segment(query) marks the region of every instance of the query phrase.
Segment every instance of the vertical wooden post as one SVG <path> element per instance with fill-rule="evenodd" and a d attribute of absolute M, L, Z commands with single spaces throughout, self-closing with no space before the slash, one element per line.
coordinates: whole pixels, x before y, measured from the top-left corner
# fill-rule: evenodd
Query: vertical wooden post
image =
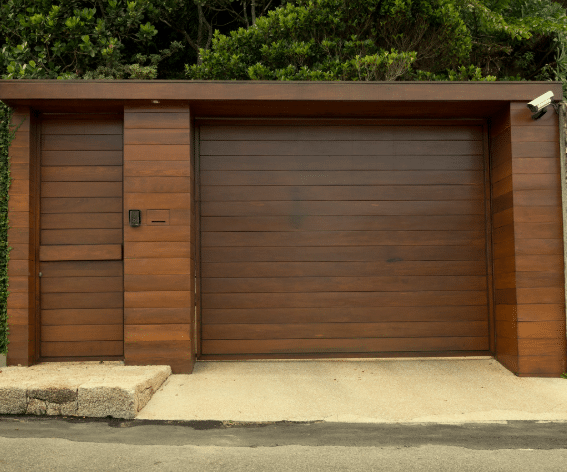
<path fill-rule="evenodd" d="M 8 325 L 9 326 L 7 364 L 27 366 L 32 365 L 38 356 L 36 349 L 35 258 L 35 215 L 33 197 L 30 205 L 30 194 L 35 195 L 35 170 L 37 165 L 34 161 L 35 155 L 34 128 L 32 113 L 29 107 L 17 107 L 12 118 L 12 126 L 19 127 L 9 149 L 10 167 L 12 181 L 9 191 L 10 196 L 8 210 L 9 229 L 8 234 L 8 244 L 11 249 L 8 262 L 9 294 L 7 303 Z"/>
<path fill-rule="evenodd" d="M 565 317 L 562 210 L 559 145 L 557 116 L 552 110 L 535 122 L 524 103 L 511 103 L 508 109 L 493 119 L 492 140 L 492 197 L 496 326 L 496 358 L 510 370 L 520 376 L 558 377 L 567 367 L 565 334 Z"/>
<path fill-rule="evenodd" d="M 125 363 L 129 365 L 170 364 L 174 373 L 191 373 L 195 360 L 194 341 L 195 292 L 194 261 L 195 247 L 192 227 L 194 219 L 193 175 L 190 128 L 190 113 L 188 105 L 183 106 L 153 105 L 148 102 L 147 106 L 126 106 L 124 116 L 124 231 Z M 141 227 L 129 227 L 128 212 L 132 209 L 141 210 Z"/>

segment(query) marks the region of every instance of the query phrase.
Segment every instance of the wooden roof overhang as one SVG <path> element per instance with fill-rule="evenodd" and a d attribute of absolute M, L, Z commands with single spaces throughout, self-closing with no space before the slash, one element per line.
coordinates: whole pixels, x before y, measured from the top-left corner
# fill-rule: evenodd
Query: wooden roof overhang
<path fill-rule="evenodd" d="M 556 100 L 562 100 L 562 86 L 560 82 L 306 82 L 276 81 L 75 81 L 46 80 L 0 80 L 0 99 L 11 106 L 26 105 L 43 112 L 123 111 L 124 105 L 161 108 L 189 104 L 195 117 L 302 117 L 331 118 L 335 117 L 412 118 L 487 118 L 500 110 L 508 103 L 514 101 L 530 101 L 548 91 L 553 91 Z"/>

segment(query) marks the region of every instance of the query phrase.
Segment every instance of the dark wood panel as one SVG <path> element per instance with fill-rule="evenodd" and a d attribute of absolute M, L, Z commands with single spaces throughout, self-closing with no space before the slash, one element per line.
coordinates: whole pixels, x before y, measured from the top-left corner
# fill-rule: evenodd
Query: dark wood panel
<path fill-rule="evenodd" d="M 549 206 L 560 207 L 561 203 L 561 193 L 559 188 L 556 190 L 527 190 L 514 192 L 514 203 L 515 207 L 530 206 Z"/>
<path fill-rule="evenodd" d="M 524 142 L 512 141 L 512 151 L 515 158 L 521 158 L 525 157 L 530 158 L 553 158 L 559 156 L 559 147 L 557 142 Z"/>
<path fill-rule="evenodd" d="M 360 186 L 222 186 L 214 186 L 202 185 L 200 201 L 280 201 L 328 200 L 365 201 L 386 201 L 390 200 L 407 201 L 480 200 L 484 198 L 484 189 L 479 185 L 436 185 Z"/>
<path fill-rule="evenodd" d="M 42 198 L 51 197 L 122 197 L 122 182 L 46 182 L 41 186 Z"/>
<path fill-rule="evenodd" d="M 41 282 L 41 293 L 58 293 L 62 292 L 66 293 L 79 292 L 83 293 L 92 292 L 123 292 L 123 277 L 117 277 L 103 276 L 95 277 L 75 277 L 57 277 L 43 278 Z"/>
<path fill-rule="evenodd" d="M 122 211 L 115 213 L 45 213 L 41 215 L 41 225 L 43 229 L 84 229 L 107 228 L 122 228 Z"/>
<path fill-rule="evenodd" d="M 142 145 L 126 144 L 124 147 L 124 161 L 155 161 L 158 156 L 160 161 L 190 161 L 190 147 L 186 145 Z"/>
<path fill-rule="evenodd" d="M 177 193 L 192 192 L 192 177 L 129 177 L 124 183 L 124 192 L 129 193 Z"/>
<path fill-rule="evenodd" d="M 517 376 L 539 376 L 543 377 L 547 376 L 554 377 L 559 377 L 566 369 L 566 362 L 564 357 L 550 356 L 545 356 L 523 356 L 519 358 L 519 364 L 522 370 Z"/>
<path fill-rule="evenodd" d="M 151 209 L 160 209 L 179 210 L 184 210 L 187 214 L 192 207 L 193 194 L 187 193 L 127 193 L 124 197 L 124 204 L 126 208 Z M 171 218 L 170 219 L 170 225 L 173 225 Z"/>
<path fill-rule="evenodd" d="M 127 145 L 136 144 L 149 145 L 156 144 L 160 145 L 167 144 L 180 144 L 189 145 L 190 140 L 189 129 L 136 129 L 126 128 L 124 131 L 124 144 Z M 188 113 L 187 116 L 187 125 L 188 123 Z"/>
<path fill-rule="evenodd" d="M 124 119 L 124 129 L 156 129 L 160 128 L 165 129 L 189 129 L 189 111 L 188 109 L 184 112 L 165 112 L 161 113 L 157 111 L 150 113 L 126 113 Z"/>
<path fill-rule="evenodd" d="M 369 323 L 392 322 L 439 322 L 486 321 L 488 316 L 486 306 L 479 305 L 475 306 L 415 306 L 410 309 L 406 307 L 355 307 L 347 306 L 343 307 L 309 308 L 251 308 L 239 309 L 235 308 L 221 309 L 204 308 L 203 313 L 203 318 L 208 324 L 241 323 L 247 324 L 286 323 L 346 323 L 350 322 Z"/>
<path fill-rule="evenodd" d="M 397 140 L 433 140 L 468 141 L 482 139 L 482 128 L 478 126 L 439 126 L 415 126 L 369 125 L 359 124 L 355 126 L 319 125 L 307 125 L 303 123 L 295 125 L 269 125 L 265 123 L 261 126 L 242 123 L 238 125 L 218 124 L 211 126 L 204 125 L 200 127 L 200 141 L 249 141 L 253 139 L 262 141 L 271 140 L 299 141 L 322 140 L 334 141 Z"/>
<path fill-rule="evenodd" d="M 560 161 L 556 158 L 515 158 L 511 164 L 514 174 L 551 174 L 558 175 L 560 171 Z"/>
<path fill-rule="evenodd" d="M 448 291 L 474 291 L 485 290 L 487 286 L 485 276 L 384 276 L 382 277 L 304 277 L 226 278 L 203 278 L 201 284 L 201 293 L 240 293 L 323 292 L 410 292 L 441 290 Z M 156 285 L 160 277 L 168 276 L 156 276 Z"/>
<path fill-rule="evenodd" d="M 131 242 L 125 246 L 124 258 L 191 258 L 192 254 L 190 246 L 187 242 Z"/>
<path fill-rule="evenodd" d="M 155 177 L 159 176 L 166 177 L 176 177 L 191 176 L 191 167 L 187 161 L 163 161 L 157 160 L 158 156 L 155 156 L 155 161 L 137 161 L 129 160 L 124 163 L 124 175 L 130 177 Z"/>
<path fill-rule="evenodd" d="M 47 293 L 42 295 L 42 309 L 45 310 L 53 309 L 57 310 L 64 309 L 102 309 L 123 308 L 124 302 L 124 294 L 121 292 L 106 292 L 104 293 Z"/>
<path fill-rule="evenodd" d="M 427 292 L 395 292 L 391 293 L 385 292 L 381 293 L 365 292 L 344 292 L 336 293 L 330 292 L 308 293 L 257 293 L 203 294 L 201 300 L 203 309 L 216 308 L 306 308 L 317 307 L 321 308 L 332 307 L 375 307 L 404 306 L 408 307 L 417 306 L 482 305 L 486 306 L 487 300 L 486 291 L 435 291 Z"/>
<path fill-rule="evenodd" d="M 143 226 L 143 229 L 137 228 L 133 228 L 129 226 L 124 228 L 124 241 L 145 241 L 149 242 L 153 241 L 157 242 L 174 241 L 185 241 L 189 243 L 191 226 L 176 226 L 164 225 L 162 226 Z"/>
<path fill-rule="evenodd" d="M 133 292 L 146 291 L 189 291 L 194 289 L 194 281 L 190 274 L 180 274 L 166 275 L 162 274 L 158 275 L 154 274 L 139 274 L 135 275 L 129 274 L 125 274 L 124 279 L 124 290 Z"/>
<path fill-rule="evenodd" d="M 545 190 L 560 189 L 560 178 L 558 174 L 535 174 L 515 174 L 513 179 L 514 181 L 514 191 L 531 190 L 538 190 L 543 189 Z"/>
<path fill-rule="evenodd" d="M 515 249 L 517 255 L 535 255 L 542 254 L 540 255 L 563 254 L 563 239 L 536 239 L 532 240 L 528 239 L 517 239 Z"/>
<path fill-rule="evenodd" d="M 161 324 L 159 325 L 127 325 L 125 328 L 125 341 L 130 343 L 135 342 L 171 341 L 190 340 L 190 324 Z"/>
<path fill-rule="evenodd" d="M 330 339 L 334 338 L 349 339 L 380 338 L 401 338 L 448 337 L 463 336 L 480 337 L 485 336 L 488 331 L 488 321 L 440 322 L 419 322 L 359 323 L 354 322 L 344 323 L 260 324 L 221 324 L 203 325 L 202 332 L 203 343 L 207 340 L 239 340 L 296 339 Z"/>
<path fill-rule="evenodd" d="M 77 357 L 81 356 L 88 357 L 111 356 L 119 356 L 123 355 L 123 341 L 82 341 L 78 342 L 41 342 L 41 355 L 44 357 Z"/>
<path fill-rule="evenodd" d="M 124 273 L 133 275 L 140 274 L 149 274 L 153 275 L 166 274 L 185 274 L 188 276 L 193 273 L 192 268 L 194 263 L 191 258 L 159 258 L 149 259 L 137 258 L 135 259 L 125 259 L 124 264 Z"/>
<path fill-rule="evenodd" d="M 518 338 L 541 339 L 552 339 L 556 340 L 559 338 L 565 339 L 564 335 L 565 333 L 565 320 L 559 321 L 541 321 L 519 322 L 518 325 Z"/>
<path fill-rule="evenodd" d="M 122 150 L 110 151 L 96 150 L 86 151 L 42 151 L 41 160 L 41 165 L 46 166 L 121 166 L 123 161 Z"/>
<path fill-rule="evenodd" d="M 96 181 L 101 182 L 122 182 L 122 166 L 54 166 L 52 167 L 41 167 L 41 174 L 42 182 L 92 182 Z"/>
<path fill-rule="evenodd" d="M 423 230 L 451 231 L 465 228 L 471 231 L 481 231 L 485 225 L 484 217 L 478 215 L 400 216 L 393 215 L 389 216 L 325 216 L 303 215 L 298 214 L 285 216 L 236 216 L 202 217 L 200 223 L 202 232 L 226 231 L 328 231 L 332 230 L 336 231 L 347 230 L 351 231 L 404 230 L 416 231 Z"/>
<path fill-rule="evenodd" d="M 486 263 L 482 261 L 398 261 L 393 263 L 381 262 L 233 262 L 209 262 L 201 267 L 201 277 L 313 277 L 320 276 L 351 277 L 402 276 L 463 276 L 486 275 Z M 125 271 L 127 274 L 129 265 L 137 268 L 137 264 L 125 261 Z"/>
<path fill-rule="evenodd" d="M 80 260 L 84 261 L 93 260 L 118 260 L 122 259 L 122 245 L 110 244 L 106 245 L 76 245 L 54 246 L 40 246 L 40 261 L 67 261 Z"/>
<path fill-rule="evenodd" d="M 202 160 L 201 170 L 214 171 L 244 170 L 261 171 L 284 171 L 288 170 L 303 171 L 329 171 L 394 170 L 483 170 L 482 155 L 436 156 L 411 156 L 387 155 L 378 157 L 374 155 L 362 156 L 327 156 L 323 157 L 306 155 L 288 156 L 284 159 L 278 156 L 242 156 L 207 156 Z"/>
<path fill-rule="evenodd" d="M 563 239 L 563 233 L 560 221 L 550 223 L 522 223 L 516 222 L 515 227 L 515 232 L 516 238 L 535 239 Z"/>
<path fill-rule="evenodd" d="M 263 232 L 226 232 L 218 232 L 202 233 L 201 248 L 212 247 L 286 247 L 327 246 L 331 252 L 333 247 L 342 246 L 402 246 L 406 245 L 415 246 L 461 246 L 469 244 L 482 244 L 485 240 L 485 232 L 467 231 L 341 231 Z"/>
<path fill-rule="evenodd" d="M 557 255 L 541 255 L 517 255 L 515 259 L 516 263 L 516 269 L 519 271 L 547 271 L 562 272 L 563 268 L 563 258 Z"/>
<path fill-rule="evenodd" d="M 561 209 L 559 205 L 555 206 L 540 206 L 536 207 L 524 206 L 518 206 L 514 208 L 514 220 L 519 223 L 556 223 L 561 217 Z"/>
<path fill-rule="evenodd" d="M 43 279 L 54 277 L 118 277 L 122 276 L 123 266 L 122 261 L 67 261 L 65 262 L 42 262 L 40 266 Z"/>
<path fill-rule="evenodd" d="M 93 115 L 73 114 L 75 115 L 59 115 L 57 116 L 43 115 L 42 120 L 42 135 L 122 135 L 122 117 L 115 115 L 97 115 L 95 119 Z"/>
<path fill-rule="evenodd" d="M 43 245 L 84 245 L 117 244 L 122 244 L 122 229 L 65 229 L 61 230 L 41 230 L 41 241 Z"/>
<path fill-rule="evenodd" d="M 217 155 L 226 156 L 252 155 L 269 156 L 291 156 L 304 155 L 317 156 L 390 155 L 405 156 L 409 155 L 428 156 L 453 155 L 482 155 L 482 141 L 380 141 L 376 140 L 368 141 L 329 141 L 325 140 L 311 141 L 225 141 L 217 140 L 215 141 L 202 141 L 200 148 L 201 156 Z"/>
<path fill-rule="evenodd" d="M 186 354 L 191 352 L 192 345 L 190 341 L 175 341 L 170 340 L 164 341 L 130 342 L 126 341 L 124 345 L 126 361 L 126 365 L 170 365 L 174 374 L 189 374 L 192 372 L 194 360 Z"/>
<path fill-rule="evenodd" d="M 349 202 L 339 201 L 255 202 L 201 202 L 201 216 L 271 216 L 282 215 L 296 217 L 296 215 L 302 217 L 311 215 L 322 216 L 347 216 L 351 215 L 376 216 L 404 216 L 408 215 L 423 216 L 472 215 L 484 215 L 485 211 L 484 203 L 479 201 L 471 201 L 464 203 L 460 201 L 425 202 L 415 201 L 408 202 L 392 201 L 383 202 L 375 201 L 362 202 L 358 201 Z M 510 195 L 510 208 L 512 200 Z"/>
<path fill-rule="evenodd" d="M 122 324 L 104 325 L 83 325 L 46 326 L 42 326 L 41 336 L 42 342 L 59 342 L 96 341 L 123 341 L 123 328 Z"/>
<path fill-rule="evenodd" d="M 156 291 L 152 292 L 124 292 L 124 303 L 126 308 L 182 308 L 186 309 L 189 307 L 194 306 L 194 291 Z"/>
<path fill-rule="evenodd" d="M 455 246 L 445 247 L 441 246 L 399 247 L 395 246 L 373 247 L 344 247 L 334 248 L 333 252 L 329 252 L 328 248 L 306 247 L 296 248 L 211 248 L 202 250 L 201 258 L 202 262 L 286 262 L 299 261 L 303 262 L 332 261 L 375 261 L 396 262 L 416 260 L 423 261 L 477 261 L 485 259 L 485 248 L 472 246 Z M 156 243 L 132 243 L 125 248 L 125 257 L 147 257 L 156 250 L 166 253 L 169 251 Z M 173 248 L 168 254 L 175 254 L 166 257 L 180 257 Z M 140 248 L 133 248 L 133 244 L 140 244 Z"/>
<path fill-rule="evenodd" d="M 317 186 L 356 185 L 467 185 L 483 181 L 481 171 L 472 170 L 466 171 L 427 171 L 277 171 L 234 171 L 230 172 L 214 171 L 201 171 L 201 182 L 202 186 L 213 185 L 250 185 L 254 186 L 261 185 Z M 125 175 L 129 175 L 130 170 L 125 167 Z M 148 171 L 143 171 L 144 175 L 149 175 Z M 179 175 L 190 175 L 188 174 L 175 174 Z"/>
<path fill-rule="evenodd" d="M 124 308 L 124 317 L 125 323 L 129 325 L 136 324 L 152 325 L 157 324 L 175 324 L 190 323 L 192 314 L 188 306 L 184 308 Z"/>
<path fill-rule="evenodd" d="M 315 339 L 307 340 L 303 339 L 263 340 L 221 340 L 217 341 L 209 340 L 204 341 L 202 347 L 203 354 L 221 353 L 226 354 L 251 353 L 312 353 L 317 354 L 323 352 L 370 352 L 393 351 L 433 351 L 456 350 L 488 350 L 488 337 L 452 337 L 430 338 L 398 338 L 334 339 L 330 340 L 324 339 Z"/>
<path fill-rule="evenodd" d="M 118 151 L 122 150 L 123 144 L 122 135 L 88 135 L 82 134 L 72 135 L 54 134 L 50 135 L 48 134 L 41 137 L 41 142 L 42 150 L 48 151 L 70 150 L 74 151 L 79 150 L 83 151 L 93 150 L 97 151 L 104 150 L 113 150 Z"/>
<path fill-rule="evenodd" d="M 42 213 L 65 213 L 69 214 L 76 213 L 122 213 L 122 198 L 93 198 L 87 197 L 85 198 L 42 198 Z"/>
<path fill-rule="evenodd" d="M 124 315 L 122 308 L 113 308 L 103 309 L 60 309 L 42 310 L 41 317 L 42 326 L 84 325 L 119 325 L 122 327 Z"/>

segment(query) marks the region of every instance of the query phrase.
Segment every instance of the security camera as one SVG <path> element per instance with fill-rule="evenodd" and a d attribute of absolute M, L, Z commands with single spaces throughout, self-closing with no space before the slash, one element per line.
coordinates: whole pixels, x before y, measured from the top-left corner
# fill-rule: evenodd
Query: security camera
<path fill-rule="evenodd" d="M 536 113 L 541 111 L 551 104 L 554 96 L 553 92 L 549 91 L 547 92 L 528 103 L 527 106 L 531 112 Z"/>

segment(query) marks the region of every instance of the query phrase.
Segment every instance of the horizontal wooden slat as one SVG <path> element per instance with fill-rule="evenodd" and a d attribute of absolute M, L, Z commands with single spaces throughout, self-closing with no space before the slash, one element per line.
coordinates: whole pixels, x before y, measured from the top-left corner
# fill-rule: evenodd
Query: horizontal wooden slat
<path fill-rule="evenodd" d="M 41 320 L 42 326 L 84 325 L 118 325 L 122 326 L 124 317 L 122 308 L 101 308 L 99 309 L 58 309 L 42 310 L 41 315 Z"/>
<path fill-rule="evenodd" d="M 433 276 L 486 275 L 486 263 L 482 261 L 420 261 L 372 262 L 366 262 L 217 262 L 209 262 L 201 268 L 201 277 L 310 277 L 322 276 L 345 277 L 398 276 Z M 138 267 L 137 261 L 125 261 L 125 270 L 127 274 L 130 267 Z M 149 259 L 145 261 L 153 261 Z"/>
<path fill-rule="evenodd" d="M 182 144 L 189 145 L 190 138 L 188 129 L 138 129 L 126 128 L 124 131 L 124 145 L 137 144 L 151 145 L 156 144 L 160 145 L 167 144 Z"/>
<path fill-rule="evenodd" d="M 433 291 L 425 292 L 385 292 L 381 293 L 365 292 L 346 292 L 292 293 L 259 293 L 203 294 L 201 298 L 202 309 L 209 308 L 304 308 L 317 307 L 321 308 L 330 307 L 359 307 L 402 306 L 410 307 L 415 306 L 462 305 L 486 305 L 487 301 L 486 291 Z"/>
<path fill-rule="evenodd" d="M 124 317 L 125 323 L 129 325 L 136 324 L 152 325 L 155 324 L 187 324 L 191 322 L 193 314 L 191 308 L 149 308 L 142 307 L 138 308 L 124 308 Z"/>
<path fill-rule="evenodd" d="M 41 174 L 42 182 L 118 182 L 122 181 L 122 166 L 54 166 L 52 167 L 41 167 Z"/>
<path fill-rule="evenodd" d="M 189 213 L 192 207 L 193 195 L 187 192 L 183 193 L 128 193 L 124 195 L 124 204 L 126 208 L 151 209 L 165 209 L 174 210 L 176 209 L 183 210 L 187 213 Z M 170 225 L 174 224 L 170 218 Z M 145 221 L 142 222 L 144 225 Z"/>
<path fill-rule="evenodd" d="M 440 322 L 409 322 L 355 323 L 357 322 L 341 323 L 263 324 L 220 324 L 203 325 L 202 332 L 203 341 L 208 340 L 221 340 L 286 339 L 322 339 L 337 338 L 346 339 L 353 338 L 357 339 L 372 338 L 411 338 L 468 336 L 475 337 L 485 336 L 488 331 L 488 321 Z"/>
<path fill-rule="evenodd" d="M 160 275 L 161 274 L 186 274 L 188 278 L 193 273 L 192 269 L 193 263 L 191 258 L 155 258 L 153 259 L 137 258 L 135 259 L 125 259 L 124 264 L 124 273 L 133 275 L 140 274 Z"/>
<path fill-rule="evenodd" d="M 414 215 L 366 216 L 362 215 L 352 216 L 346 216 L 283 215 L 281 216 L 237 216 L 201 217 L 200 225 L 202 232 L 227 231 L 261 231 L 265 232 L 276 231 L 346 231 L 409 230 L 413 231 L 426 230 L 448 231 L 466 229 L 473 231 L 481 231 L 485 225 L 484 219 L 478 215 L 454 215 L 422 216 Z"/>
<path fill-rule="evenodd" d="M 133 228 L 128 226 L 124 228 L 124 241 L 145 241 L 149 242 L 153 241 L 157 242 L 176 241 L 185 241 L 189 244 L 191 228 L 190 226 L 172 226 L 168 225 L 152 226 L 147 225 L 148 221 L 145 221 L 146 225 L 141 228 Z"/>
<path fill-rule="evenodd" d="M 86 325 L 82 324 L 80 325 L 48 326 L 42 326 L 41 333 L 42 342 L 60 342 L 95 341 L 123 341 L 123 328 L 122 324 L 104 325 Z"/>
<path fill-rule="evenodd" d="M 180 291 L 126 292 L 124 294 L 124 304 L 126 308 L 182 308 L 190 310 L 194 305 L 194 290 L 192 291 Z"/>
<path fill-rule="evenodd" d="M 130 177 L 124 182 L 124 193 L 183 193 L 192 191 L 192 181 L 191 177 Z"/>
<path fill-rule="evenodd" d="M 482 141 L 380 141 L 376 140 L 360 141 L 329 141 L 325 140 L 311 141 L 284 141 L 280 140 L 268 141 L 216 141 L 201 141 L 200 156 L 219 155 L 231 155 L 235 156 L 244 155 L 257 155 L 264 156 L 269 155 L 290 156 L 303 155 L 318 156 L 391 155 L 416 155 L 420 156 L 459 155 L 482 155 Z"/>
<path fill-rule="evenodd" d="M 485 260 L 485 247 L 468 246 L 410 246 L 400 247 L 396 246 L 344 247 L 337 247 L 330 253 L 328 248 L 306 247 L 264 248 L 203 248 L 201 262 L 246 262 L 250 261 L 267 262 L 284 262 L 303 261 L 307 262 L 328 261 L 383 261 L 388 262 L 417 261 L 474 261 Z M 156 250 L 163 252 L 164 257 L 181 257 L 181 254 L 175 254 L 175 248 L 163 247 L 157 243 L 131 243 L 125 249 L 125 257 L 148 257 Z M 179 249 L 187 250 L 186 245 Z M 141 245 L 135 249 L 134 244 Z"/>
<path fill-rule="evenodd" d="M 158 128 L 167 129 L 189 129 L 189 111 L 188 109 L 185 113 L 167 112 L 137 113 L 126 113 L 124 117 L 124 129 L 154 129 Z"/>
<path fill-rule="evenodd" d="M 127 325 L 125 328 L 125 342 L 131 343 L 132 342 L 172 341 L 178 341 L 185 340 L 190 341 L 190 324 L 164 324 L 162 325 Z"/>
<path fill-rule="evenodd" d="M 75 277 L 58 277 L 42 278 L 41 285 L 41 293 L 51 293 L 66 292 L 64 293 L 79 292 L 83 293 L 92 292 L 123 292 L 124 289 L 122 277 L 112 277 L 108 276 L 104 277 Z"/>
<path fill-rule="evenodd" d="M 121 166 L 123 161 L 123 155 L 122 150 L 108 151 L 103 150 L 77 151 L 48 151 L 44 150 L 41 154 L 41 166 Z"/>
<path fill-rule="evenodd" d="M 69 214 L 76 213 L 122 213 L 122 198 L 87 198 L 42 198 L 42 213 L 65 213 Z"/>
<path fill-rule="evenodd" d="M 408 215 L 423 216 L 466 215 L 484 215 L 485 207 L 482 201 L 470 201 L 465 204 L 460 201 L 423 202 L 417 201 L 406 202 L 394 201 L 381 202 L 377 201 L 326 201 L 288 202 L 201 202 L 201 216 L 270 216 L 283 215 L 296 217 L 309 215 L 322 216 L 358 215 L 367 216 L 404 216 Z"/>
<path fill-rule="evenodd" d="M 122 182 L 44 182 L 42 186 L 42 198 L 51 197 L 122 197 Z"/>
<path fill-rule="evenodd" d="M 247 308 L 243 309 L 233 308 L 204 308 L 202 315 L 207 324 L 242 323 L 246 324 L 287 323 L 346 323 L 350 322 L 369 323 L 392 322 L 436 322 L 483 321 L 487 320 L 487 311 L 485 306 L 478 305 L 476 306 L 433 306 L 393 307 L 358 307 L 346 306 L 342 307 L 310 308 Z"/>
<path fill-rule="evenodd" d="M 121 134 L 115 135 L 94 135 L 78 134 L 74 135 L 64 134 L 49 134 L 42 135 L 41 142 L 42 150 L 70 150 L 74 151 L 79 150 L 84 151 L 93 150 L 97 151 L 102 150 L 122 150 L 123 142 Z"/>
<path fill-rule="evenodd" d="M 42 119 L 42 135 L 122 135 L 122 117 L 118 115 L 99 115 L 95 117 L 92 115 L 75 114 L 71 115 L 45 115 Z"/>
<path fill-rule="evenodd" d="M 247 141 L 254 139 L 263 141 L 268 140 L 304 141 L 316 140 L 348 141 L 383 140 L 434 140 L 445 139 L 449 141 L 466 141 L 482 139 L 482 128 L 471 126 L 412 126 L 364 125 L 350 126 L 316 125 L 308 126 L 304 124 L 298 125 L 265 125 L 261 126 L 241 124 L 237 126 L 224 124 L 219 124 L 212 126 L 204 125 L 200 127 L 200 141 Z"/>
<path fill-rule="evenodd" d="M 348 185 L 466 185 L 481 181 L 481 171 L 474 170 L 464 171 L 425 171 L 234 171 L 230 172 L 214 171 L 201 171 L 201 182 L 202 186 L 213 185 L 277 185 L 304 186 L 321 185 L 325 186 Z M 129 171 L 125 167 L 125 176 Z M 188 174 L 174 174 L 178 175 L 190 175 Z"/>
<path fill-rule="evenodd" d="M 48 230 L 41 230 L 41 240 L 43 245 L 89 245 L 112 244 L 121 244 L 123 239 L 122 234 L 122 229 L 76 229 Z"/>
<path fill-rule="evenodd" d="M 149 177 L 153 176 L 172 177 L 176 177 L 191 176 L 191 167 L 187 161 L 161 161 L 157 160 L 153 161 L 139 161 L 127 160 L 124 165 L 124 175 L 128 177 Z"/>
<path fill-rule="evenodd" d="M 219 353 L 228 354 L 251 353 L 304 353 L 343 352 L 420 351 L 467 350 L 488 350 L 488 337 L 482 337 L 452 337 L 430 338 L 398 338 L 382 339 L 378 338 L 354 339 L 315 339 L 307 340 L 303 339 L 261 340 L 222 340 L 218 341 L 208 340 L 202 343 L 202 354 L 212 354 Z"/>
<path fill-rule="evenodd" d="M 358 201 L 427 201 L 480 200 L 484 198 L 484 189 L 477 185 L 436 185 L 360 186 L 272 186 L 268 185 L 260 186 L 239 185 L 229 186 L 218 185 L 214 186 L 202 185 L 200 200 L 210 202 L 218 201 L 278 201 L 331 200 Z"/>
<path fill-rule="evenodd" d="M 48 261 L 95 260 L 118 260 L 122 259 L 122 246 L 118 244 L 111 244 L 107 245 L 76 245 L 54 246 L 40 246 L 40 261 Z"/>
<path fill-rule="evenodd" d="M 78 342 L 42 342 L 40 348 L 42 357 L 84 357 L 115 356 L 119 356 L 123 355 L 123 341 L 80 341 Z"/>
<path fill-rule="evenodd" d="M 124 294 L 120 292 L 106 292 L 104 293 L 47 293 L 42 295 L 42 310 L 46 310 L 53 309 L 57 310 L 62 309 L 103 309 L 122 308 L 124 304 Z"/>
<path fill-rule="evenodd" d="M 144 274 L 138 274 L 134 275 L 130 274 L 125 274 L 124 279 L 124 290 L 133 292 L 146 291 L 189 291 L 194 289 L 194 280 L 191 274 L 178 274 L 168 275 Z"/>
<path fill-rule="evenodd" d="M 145 145 L 125 144 L 124 149 L 124 160 L 127 161 L 189 161 L 190 157 L 190 147 L 186 145 Z"/>
<path fill-rule="evenodd" d="M 42 229 L 84 229 L 107 228 L 113 228 L 118 229 L 122 227 L 122 211 L 115 213 L 43 213 L 41 216 L 41 225 Z"/>
<path fill-rule="evenodd" d="M 125 250 L 124 257 L 129 259 L 132 258 L 192 258 L 191 246 L 186 242 L 131 242 L 125 246 Z"/>
<path fill-rule="evenodd" d="M 242 156 L 208 156 L 202 161 L 201 170 L 212 171 L 228 171 L 232 170 L 239 171 L 249 170 L 256 171 L 324 171 L 397 170 L 401 171 L 416 170 L 483 170 L 483 164 L 482 157 L 478 155 L 438 156 L 429 156 L 425 159 L 421 156 L 389 155 L 377 157 L 374 155 L 350 157 L 340 156 L 325 156 L 323 160 L 320 156 L 299 155 L 287 156 L 284 160 L 280 157 L 270 155 L 266 156 Z"/>
<path fill-rule="evenodd" d="M 381 277 L 294 277 L 278 278 L 274 277 L 258 278 L 202 278 L 202 293 L 255 293 L 306 292 L 406 292 L 437 290 L 453 291 L 482 290 L 486 289 L 486 277 L 482 276 L 385 276 Z"/>
<path fill-rule="evenodd" d="M 389 245 L 402 246 L 406 245 L 415 246 L 433 246 L 437 245 L 452 246 L 461 246 L 469 244 L 482 244 L 485 240 L 485 233 L 473 231 L 328 231 L 276 232 L 226 232 L 210 232 L 202 235 L 202 248 L 209 247 L 222 247 L 226 246 L 237 247 L 289 247 L 326 246 L 330 248 L 340 246 L 384 246 Z"/>

